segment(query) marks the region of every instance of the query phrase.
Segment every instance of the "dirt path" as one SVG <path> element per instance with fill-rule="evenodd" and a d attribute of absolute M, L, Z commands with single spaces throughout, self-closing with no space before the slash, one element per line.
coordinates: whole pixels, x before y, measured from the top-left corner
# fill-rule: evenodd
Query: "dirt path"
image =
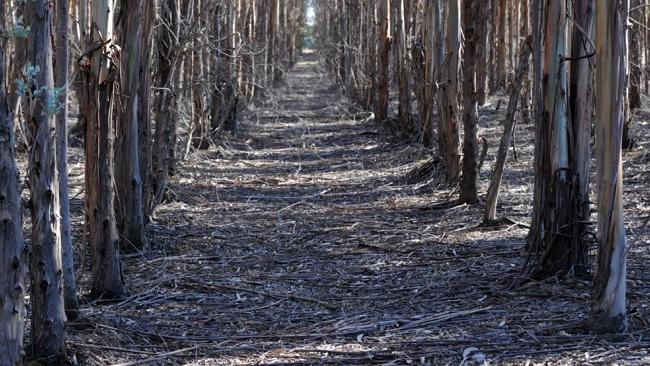
<path fill-rule="evenodd" d="M 559 285 L 554 282 L 534 283 L 523 289 L 508 289 L 520 272 L 523 259 L 517 256 L 527 230 L 516 225 L 488 231 L 477 229 L 481 207 L 460 206 L 442 211 L 431 207 L 448 199 L 451 188 L 435 182 L 428 190 L 405 182 L 404 177 L 425 154 L 417 147 L 378 142 L 373 122 L 347 102 L 309 57 L 290 72 L 284 84 L 273 91 L 266 103 L 248 112 L 243 122 L 243 137 L 229 148 L 199 153 L 181 165 L 171 187 L 178 199 L 162 206 L 153 229 L 153 252 L 125 258 L 125 277 L 132 296 L 117 304 L 87 304 L 83 312 L 90 321 L 71 325 L 70 346 L 83 364 L 108 364 L 153 358 L 160 364 L 230 365 L 251 364 L 460 364 L 465 350 L 473 346 L 479 351 L 465 355 L 498 363 L 535 361 L 608 363 L 614 360 L 641 360 L 650 339 L 626 338 L 622 344 L 596 340 L 581 332 L 588 312 L 590 284 L 586 282 Z M 504 183 L 504 207 L 515 220 L 527 220 L 530 196 L 522 187 L 530 184 L 529 168 L 531 152 L 522 151 L 522 161 L 511 166 Z M 485 131 L 499 131 L 496 123 Z"/>

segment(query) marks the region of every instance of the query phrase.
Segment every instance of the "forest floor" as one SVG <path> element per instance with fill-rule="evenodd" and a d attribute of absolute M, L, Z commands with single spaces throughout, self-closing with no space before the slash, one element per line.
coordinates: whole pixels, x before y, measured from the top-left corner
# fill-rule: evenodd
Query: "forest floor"
<path fill-rule="evenodd" d="M 561 282 L 555 279 L 518 286 L 526 258 L 519 255 L 526 238 L 532 194 L 532 125 L 517 128 L 517 160 L 508 159 L 498 211 L 514 222 L 498 228 L 480 228 L 483 205 L 443 207 L 455 198 L 455 188 L 439 180 L 435 170 L 427 183 L 409 181 L 406 177 L 428 158 L 428 152 L 414 144 L 382 141 L 370 116 L 344 97 L 312 57 L 305 58 L 288 74 L 284 82 L 242 116 L 242 136 L 219 148 L 193 153 L 179 166 L 170 186 L 176 198 L 157 209 L 156 222 L 151 225 L 152 250 L 122 258 L 129 297 L 117 303 L 83 303 L 82 318 L 69 326 L 68 343 L 80 364 L 152 364 L 225 365 L 290 364 L 378 365 L 505 364 L 648 364 L 650 343 L 650 258 L 649 231 L 641 223 L 650 213 L 648 135 L 650 115 L 646 110 L 640 130 L 642 146 L 626 154 L 626 212 L 631 244 L 628 287 L 630 332 L 622 336 L 592 336 L 585 332 L 590 303 L 591 281 L 571 277 Z M 499 123 L 508 98 L 502 95 L 481 108 L 481 133 L 489 140 L 489 155 L 481 174 L 481 191 L 485 193 L 502 128 Z M 81 219 L 83 166 L 78 150 L 71 160 L 76 232 L 81 232 Z M 87 292 L 87 271 L 80 286 Z M 87 269 L 88 259 L 82 259 L 79 266 Z"/>

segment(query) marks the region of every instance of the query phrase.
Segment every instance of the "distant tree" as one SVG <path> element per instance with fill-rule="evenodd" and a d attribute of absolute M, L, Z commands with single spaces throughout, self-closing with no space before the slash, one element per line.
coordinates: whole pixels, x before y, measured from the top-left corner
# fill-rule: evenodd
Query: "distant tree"
<path fill-rule="evenodd" d="M 374 110 L 376 122 L 383 126 L 388 116 L 389 82 L 389 59 L 390 39 L 388 35 L 389 29 L 389 11 L 390 7 L 389 0 L 379 0 L 376 5 L 378 18 L 376 36 L 376 42 L 378 46 L 377 61 L 377 99 Z"/>
<path fill-rule="evenodd" d="M 408 23 L 407 14 L 408 7 L 405 11 L 405 6 L 408 6 L 408 0 L 394 0 L 396 17 L 397 21 L 395 25 L 397 31 L 394 38 L 395 40 L 398 87 L 399 99 L 398 114 L 401 132 L 405 134 L 409 133 L 411 129 L 410 122 L 410 97 L 411 91 L 409 88 L 409 68 L 408 45 Z"/>

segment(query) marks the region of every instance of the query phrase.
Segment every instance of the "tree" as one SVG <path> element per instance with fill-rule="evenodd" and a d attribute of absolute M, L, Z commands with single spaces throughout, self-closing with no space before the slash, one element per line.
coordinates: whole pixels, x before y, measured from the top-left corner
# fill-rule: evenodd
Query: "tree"
<path fill-rule="evenodd" d="M 161 202 L 168 181 L 171 155 L 169 150 L 174 150 L 172 143 L 172 129 L 176 130 L 176 123 L 180 118 L 178 102 L 180 92 L 176 88 L 182 73 L 181 45 L 179 41 L 180 31 L 180 5 L 179 0 L 166 0 L 161 3 L 159 19 L 162 25 L 157 37 L 157 68 L 155 80 L 156 86 L 159 91 L 155 104 L 154 115 L 155 123 L 154 142 L 152 148 L 152 162 L 153 182 L 152 186 L 154 197 L 151 205 L 150 212 Z"/>
<path fill-rule="evenodd" d="M 376 3 L 378 19 L 376 37 L 376 41 L 378 45 L 377 64 L 377 99 L 374 110 L 376 122 L 382 126 L 384 125 L 388 116 L 389 80 L 389 58 L 390 40 L 388 33 L 390 28 L 389 23 L 390 16 L 389 13 L 389 0 L 380 0 Z"/>
<path fill-rule="evenodd" d="M 484 224 L 490 224 L 496 220 L 496 208 L 507 155 L 511 145 L 515 122 L 515 114 L 520 96 L 523 80 L 527 73 L 529 68 L 529 62 L 531 51 L 530 36 L 521 53 L 519 62 L 515 76 L 504 122 L 503 121 L 504 131 L 500 143 L 498 152 L 490 184 L 488 189 L 483 220 Z"/>
<path fill-rule="evenodd" d="M 477 47 L 481 47 L 478 43 L 477 22 L 480 15 L 478 10 L 481 9 L 471 0 L 463 0 L 463 33 L 465 37 L 463 61 L 463 98 L 464 102 L 463 111 L 463 120 L 464 130 L 462 175 L 460 181 L 460 202 L 465 203 L 476 203 L 478 199 L 478 146 L 477 142 L 478 136 L 478 98 L 476 84 Z"/>
<path fill-rule="evenodd" d="M 438 129 L 439 149 L 443 162 L 447 179 L 453 181 L 458 178 L 460 171 L 459 165 L 460 161 L 459 151 L 459 133 L 458 120 L 459 116 L 458 95 L 458 77 L 460 62 L 460 0 L 452 0 L 447 2 L 447 22 L 445 55 L 440 66 L 442 73 L 441 90 L 439 94 L 439 101 L 440 115 Z"/>
<path fill-rule="evenodd" d="M 643 13 L 642 0 L 631 0 L 632 9 L 631 10 L 631 17 L 629 43 L 629 81 L 628 79 L 629 109 L 632 110 L 637 109 L 641 107 L 641 91 L 642 67 L 641 28 L 643 25 Z"/>
<path fill-rule="evenodd" d="M 565 56 L 569 53 L 568 40 L 568 21 L 566 15 L 566 3 L 562 1 L 552 1 L 547 3 L 545 20 L 543 94 L 544 106 L 539 133 L 536 137 L 536 145 L 538 162 L 536 176 L 539 192 L 538 201 L 534 206 L 536 220 L 533 220 L 535 236 L 532 240 L 532 248 L 535 253 L 534 276 L 542 278 L 571 272 L 582 274 L 587 271 L 587 246 L 583 233 L 583 225 L 576 225 L 585 221 L 584 215 L 588 215 L 588 211 L 584 211 L 585 203 L 579 192 L 587 192 L 579 186 L 588 184 L 587 176 L 581 176 L 585 162 L 582 152 L 585 142 L 588 146 L 590 128 L 579 130 L 576 123 L 586 123 L 581 109 L 579 119 L 573 118 L 568 107 L 570 98 L 568 87 L 568 63 L 572 59 Z M 571 71 L 580 79 L 589 80 L 589 74 L 580 76 L 580 65 Z M 591 103 L 580 96 L 575 101 L 585 104 Z M 576 86 L 576 92 L 584 92 L 584 88 Z"/>
<path fill-rule="evenodd" d="M 139 50 L 139 54 L 140 64 L 138 70 L 139 78 L 138 92 L 140 96 L 138 99 L 139 103 L 138 110 L 138 135 L 140 176 L 142 181 L 144 231 L 146 236 L 146 226 L 152 215 L 154 206 L 153 175 L 152 161 L 153 157 L 151 110 L 151 83 L 152 79 L 151 66 L 153 39 L 152 35 L 153 31 L 153 24 L 155 16 L 155 0 L 146 0 L 142 2 L 141 34 L 141 46 Z M 145 244 L 147 244 L 146 238 L 145 236 Z"/>
<path fill-rule="evenodd" d="M 30 127 L 32 142 L 28 171 L 32 225 L 31 235 L 32 253 L 31 267 L 32 277 L 32 353 L 34 358 L 47 359 L 49 363 L 57 363 L 66 357 L 65 348 L 65 319 L 63 289 L 63 270 L 60 225 L 59 187 L 56 165 L 56 124 L 55 117 L 58 106 L 54 84 L 51 34 L 53 6 L 52 2 L 45 0 L 36 0 L 30 3 L 30 13 L 33 17 L 30 35 L 29 60 L 27 83 L 31 84 L 30 106 L 27 115 L 27 120 Z"/>
<path fill-rule="evenodd" d="M 477 94 L 479 105 L 484 105 L 487 100 L 487 71 L 489 63 L 488 62 L 488 48 L 491 28 L 488 21 L 490 12 L 491 0 L 484 0 L 479 2 L 478 7 L 479 8 L 476 21 L 477 23 L 476 27 L 477 43 L 477 53 L 476 57 L 477 63 Z"/>
<path fill-rule="evenodd" d="M 395 37 L 396 41 L 395 44 L 397 57 L 396 60 L 398 72 L 397 73 L 398 82 L 399 102 L 398 112 L 400 123 L 400 128 L 403 134 L 409 133 L 410 127 L 410 99 L 408 59 L 407 29 L 408 20 L 405 14 L 405 0 L 395 0 L 396 16 L 397 21 L 395 25 L 397 29 Z"/>
<path fill-rule="evenodd" d="M 8 39 L 3 36 L 0 40 L 0 325 L 0 364 L 9 366 L 22 365 L 25 309 L 24 303 L 26 266 L 24 256 L 25 244 L 23 238 L 18 172 L 15 159 L 13 124 L 7 98 L 6 59 L 6 54 Z M 4 1 L 0 1 L 0 35 L 5 33 L 6 10 Z"/>
<path fill-rule="evenodd" d="M 56 119 L 56 133 L 57 141 L 56 145 L 57 171 L 59 178 L 59 187 L 61 227 L 62 256 L 64 273 L 64 298 L 66 314 L 69 320 L 76 318 L 79 308 L 75 276 L 74 257 L 72 242 L 69 202 L 68 179 L 68 158 L 67 154 L 68 138 L 67 124 L 68 116 L 68 107 L 67 103 L 68 91 L 68 71 L 69 67 L 68 48 L 68 34 L 69 8 L 68 0 L 57 0 L 56 5 L 56 59 L 55 82 L 56 88 L 61 92 L 58 96 L 59 109 Z"/>
<path fill-rule="evenodd" d="M 591 330 L 597 332 L 615 332 L 624 331 L 627 326 L 625 304 L 626 282 L 626 240 L 624 224 L 622 195 L 623 191 L 622 149 L 627 65 L 626 35 L 627 19 L 627 0 L 596 0 L 596 68 L 597 126 L 596 132 L 597 164 L 598 248 L 590 322 Z"/>
<path fill-rule="evenodd" d="M 574 212 L 572 235 L 581 252 L 586 250 L 586 243 L 592 235 L 589 222 L 591 214 L 590 209 L 589 188 L 591 164 L 591 150 L 590 146 L 591 138 L 593 107 L 593 86 L 594 68 L 592 35 L 593 31 L 594 5 L 594 0 L 574 0 L 574 20 L 572 30 L 571 61 L 571 73 L 569 81 L 569 107 L 570 119 L 569 144 L 571 152 L 571 167 L 573 171 L 573 201 L 572 208 Z"/>
<path fill-rule="evenodd" d="M 142 27 L 143 8 L 144 2 L 121 0 L 121 32 L 120 89 L 121 103 L 123 107 L 123 113 L 118 114 L 116 134 L 115 161 L 115 173 L 117 197 L 117 224 L 122 238 L 121 249 L 126 250 L 137 250 L 146 247 L 146 238 L 144 228 L 144 202 L 140 164 L 139 127 L 140 107 L 140 99 L 149 97 L 140 94 L 140 72 L 141 64 L 142 32 L 146 31 Z"/>
<path fill-rule="evenodd" d="M 125 294 L 119 259 L 119 238 L 117 230 L 114 206 L 114 140 L 113 115 L 115 88 L 115 63 L 116 45 L 112 43 L 115 7 L 112 0 L 98 0 L 92 2 L 87 18 L 79 19 L 86 33 L 86 49 L 89 50 L 80 61 L 85 86 L 80 108 L 86 126 L 85 153 L 86 164 L 85 170 L 86 209 L 85 211 L 89 245 L 91 254 L 92 296 L 103 298 L 118 298 Z"/>

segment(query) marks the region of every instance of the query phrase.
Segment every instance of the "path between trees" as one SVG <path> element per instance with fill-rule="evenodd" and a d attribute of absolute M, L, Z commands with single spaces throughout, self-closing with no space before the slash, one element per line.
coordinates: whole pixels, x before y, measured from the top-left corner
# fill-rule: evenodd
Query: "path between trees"
<path fill-rule="evenodd" d="M 170 186 L 176 198 L 159 208 L 156 225 L 152 225 L 152 252 L 124 257 L 125 277 L 131 296 L 116 304 L 85 304 L 82 320 L 69 325 L 69 346 L 82 364 L 142 363 L 216 365 L 264 364 L 443 364 L 485 359 L 500 363 L 550 360 L 554 362 L 587 361 L 604 364 L 620 358 L 619 348 L 635 360 L 641 360 L 650 340 L 607 343 L 607 336 L 598 341 L 582 333 L 590 297 L 589 281 L 559 285 L 552 281 L 531 284 L 523 288 L 509 288 L 520 273 L 523 259 L 518 256 L 526 230 L 515 225 L 494 230 L 478 229 L 482 207 L 462 206 L 439 211 L 431 205 L 447 201 L 453 188 L 435 181 L 426 188 L 403 179 L 426 155 L 419 147 L 379 141 L 371 117 L 346 100 L 312 57 L 307 57 L 288 74 L 285 81 L 242 118 L 243 137 L 224 148 L 197 153 L 181 165 Z M 506 209 L 519 221 L 528 216 L 527 193 L 517 188 L 530 183 L 523 172 L 529 162 L 515 164 L 504 179 Z M 499 129 L 496 122 L 486 130 L 496 141 Z"/>

